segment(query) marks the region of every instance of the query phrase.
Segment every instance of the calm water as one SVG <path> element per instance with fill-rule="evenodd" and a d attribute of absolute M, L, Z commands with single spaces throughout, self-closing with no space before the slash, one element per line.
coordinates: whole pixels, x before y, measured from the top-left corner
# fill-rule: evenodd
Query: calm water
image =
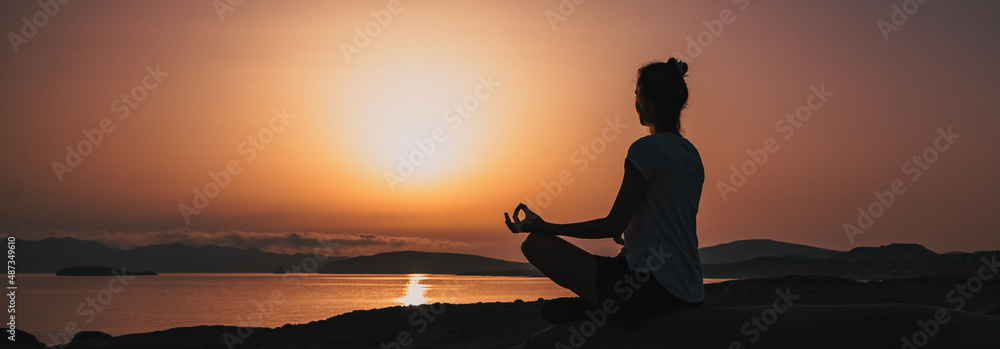
<path fill-rule="evenodd" d="M 33 334 L 42 342 L 52 344 L 67 341 L 76 331 L 93 330 L 117 335 L 155 331 L 176 327 L 207 325 L 224 325 L 270 327 L 321 320 L 354 310 L 439 302 L 466 303 L 545 299 L 569 296 L 573 294 L 545 278 L 436 275 L 344 275 L 290 274 L 285 276 L 270 274 L 166 274 L 134 277 L 123 287 L 112 277 L 56 277 L 51 274 L 19 274 L 17 296 L 17 327 Z"/>

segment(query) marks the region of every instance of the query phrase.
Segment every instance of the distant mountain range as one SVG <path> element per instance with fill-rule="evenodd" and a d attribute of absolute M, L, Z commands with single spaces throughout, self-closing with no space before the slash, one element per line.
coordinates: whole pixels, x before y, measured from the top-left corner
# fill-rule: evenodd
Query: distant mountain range
<path fill-rule="evenodd" d="M 938 254 L 916 244 L 894 244 L 877 247 L 860 247 L 844 252 L 770 240 L 743 240 L 699 249 L 703 273 L 706 278 L 755 278 L 791 275 L 827 275 L 856 279 L 889 279 L 928 276 L 966 275 L 977 271 L 984 258 L 990 259 L 997 252 L 953 253 Z M 152 271 L 158 273 L 271 273 L 277 269 L 292 270 L 311 255 L 301 254 L 292 255 L 269 253 L 254 249 L 213 246 L 196 247 L 179 243 L 147 246 L 126 250 L 111 248 L 96 242 L 67 238 L 50 238 L 39 241 L 18 240 L 17 271 L 28 273 L 53 273 L 62 268 L 81 266 L 100 266 L 137 271 Z M 409 274 L 416 273 L 518 276 L 526 275 L 541 276 L 540 272 L 529 264 L 466 254 L 402 251 L 355 257 L 330 257 L 321 263 L 318 272 L 341 274 Z"/>
<path fill-rule="evenodd" d="M 242 249 L 212 245 L 197 247 L 180 243 L 152 245 L 126 250 L 109 247 L 97 242 L 72 238 L 49 238 L 38 241 L 18 240 L 18 271 L 29 273 L 53 273 L 62 268 L 81 266 L 101 266 L 135 271 L 146 270 L 161 273 L 270 273 L 279 270 L 291 271 L 293 265 L 299 265 L 310 255 L 300 254 L 290 255 L 264 252 L 257 249 Z M 465 254 L 404 251 L 357 257 L 330 257 L 320 265 L 339 261 L 320 270 L 324 273 L 338 273 L 369 274 L 390 273 L 394 274 L 419 273 L 496 275 L 543 275 L 529 264 Z M 703 263 L 721 263 L 747 260 L 763 256 L 778 256 L 790 254 L 804 255 L 812 258 L 827 257 L 838 252 L 807 246 L 768 240 L 744 240 L 700 249 Z"/>
<path fill-rule="evenodd" d="M 47 238 L 39 241 L 17 240 L 17 271 L 25 273 L 53 273 L 62 268 L 81 266 L 100 266 L 137 271 L 152 271 L 158 273 L 272 273 L 279 265 L 286 270 L 292 270 L 292 265 L 298 265 L 301 270 L 304 260 L 313 255 L 299 254 L 290 255 L 265 252 L 258 249 L 243 249 L 210 245 L 202 247 L 198 247 L 177 243 L 144 246 L 129 250 L 125 250 L 109 247 L 94 241 L 88 241 L 71 238 Z M 345 258 L 343 257 L 329 257 L 323 263 Z"/>
<path fill-rule="evenodd" d="M 159 274 L 149 271 L 135 271 L 125 270 L 107 267 L 93 266 L 80 266 L 76 267 L 71 267 L 60 269 L 55 272 L 56 276 L 106 276 L 129 275 L 154 276 Z"/>
<path fill-rule="evenodd" d="M 416 273 L 439 274 L 509 275 L 543 275 L 530 264 L 490 258 L 474 255 L 450 253 L 437 253 L 409 251 L 383 253 L 370 256 L 355 257 L 329 263 L 319 271 L 320 273 L 339 274 L 412 274 Z"/>
<path fill-rule="evenodd" d="M 935 276 L 963 276 L 974 275 L 984 263 L 984 259 L 992 262 L 1000 251 L 984 251 L 972 253 L 956 253 L 938 254 L 918 244 L 892 244 L 878 247 L 860 247 L 825 258 L 813 258 L 797 255 L 786 255 L 779 257 L 759 257 L 738 262 L 713 264 L 702 263 L 703 276 L 710 278 L 760 278 L 793 275 L 828 275 L 860 280 L 896 279 Z"/>

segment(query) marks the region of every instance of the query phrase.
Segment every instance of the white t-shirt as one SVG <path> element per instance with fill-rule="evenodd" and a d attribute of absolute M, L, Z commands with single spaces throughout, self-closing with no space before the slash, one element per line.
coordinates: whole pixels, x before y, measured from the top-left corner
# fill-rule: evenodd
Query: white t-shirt
<path fill-rule="evenodd" d="M 704 170 L 698 150 L 685 138 L 676 134 L 664 132 L 639 138 L 630 146 L 626 159 L 631 162 L 648 181 L 648 186 L 643 200 L 624 232 L 625 245 L 628 251 L 628 262 L 631 270 L 642 268 L 650 270 L 668 292 L 687 302 L 698 302 L 705 298 L 696 231 L 696 217 L 704 180 Z"/>

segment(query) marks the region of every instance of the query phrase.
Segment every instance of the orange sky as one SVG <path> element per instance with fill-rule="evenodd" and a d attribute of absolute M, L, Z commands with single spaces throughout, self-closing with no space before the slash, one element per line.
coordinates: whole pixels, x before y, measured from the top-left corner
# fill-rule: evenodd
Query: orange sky
<path fill-rule="evenodd" d="M 763 2 L 739 1 L 683 1 L 585 2 L 572 8 L 555 1 L 413 2 L 248 1 L 220 11 L 210 2 L 76 2 L 43 8 L 32 1 L 0 4 L 0 26 L 8 39 L 0 54 L 0 165 L 0 230 L 27 238 L 74 235 L 124 247 L 163 242 L 211 243 L 284 252 L 311 250 L 311 238 L 324 236 L 342 243 L 344 255 L 407 249 L 465 252 L 518 260 L 519 236 L 511 236 L 502 223 L 502 212 L 527 199 L 548 221 L 582 221 L 607 214 L 620 181 L 625 150 L 647 131 L 637 123 L 633 105 L 634 73 L 642 64 L 680 54 L 688 59 L 691 98 L 683 119 L 686 135 L 700 150 L 707 171 L 698 230 L 701 246 L 752 238 L 768 238 L 841 250 L 897 242 L 921 243 L 936 251 L 1000 249 L 996 172 L 1000 170 L 996 90 L 1000 4 L 990 1 L 926 2 L 885 38 L 876 23 L 892 20 L 894 1 Z M 843 224 L 858 224 L 858 209 L 879 201 L 872 192 L 890 190 L 895 179 L 906 189 L 852 244 Z M 741 167 L 771 137 L 778 148 L 725 200 L 716 185 L 731 182 L 731 166 Z M 180 204 L 195 207 L 193 190 L 211 188 L 212 172 L 226 185 L 196 214 L 183 215 Z M 612 253 L 616 248 L 610 241 L 584 244 L 591 252 Z M 67 146 L 86 152 L 73 167 L 67 163 Z M 937 140 L 939 127 L 960 135 L 953 143 Z M 933 165 L 904 164 L 915 155 L 933 158 Z M 781 121 L 799 108 L 806 121 Z M 400 157 L 419 163 L 400 172 Z M 387 172 L 399 176 L 395 184 L 387 182 Z M 356 28 L 376 35 L 358 38 Z M 822 87 L 827 96 L 809 98 Z M 231 162 L 233 174 L 219 176 Z M 567 184 L 555 188 L 561 172 Z"/>

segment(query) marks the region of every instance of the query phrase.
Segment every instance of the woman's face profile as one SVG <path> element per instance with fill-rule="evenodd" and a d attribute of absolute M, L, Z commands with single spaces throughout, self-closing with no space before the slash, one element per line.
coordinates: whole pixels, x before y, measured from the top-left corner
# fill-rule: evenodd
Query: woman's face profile
<path fill-rule="evenodd" d="M 639 96 L 639 86 L 637 85 L 635 91 L 634 89 L 635 97 L 635 108 L 637 112 L 637 114 L 639 118 L 640 124 L 643 124 L 642 117 L 642 111 L 641 104 Z"/>
<path fill-rule="evenodd" d="M 644 107 L 644 102 L 640 94 L 641 86 L 637 84 L 636 88 L 634 92 L 635 94 L 635 107 L 639 121 L 640 125 L 647 126 L 647 125 L 644 121 L 643 113 Z"/>

